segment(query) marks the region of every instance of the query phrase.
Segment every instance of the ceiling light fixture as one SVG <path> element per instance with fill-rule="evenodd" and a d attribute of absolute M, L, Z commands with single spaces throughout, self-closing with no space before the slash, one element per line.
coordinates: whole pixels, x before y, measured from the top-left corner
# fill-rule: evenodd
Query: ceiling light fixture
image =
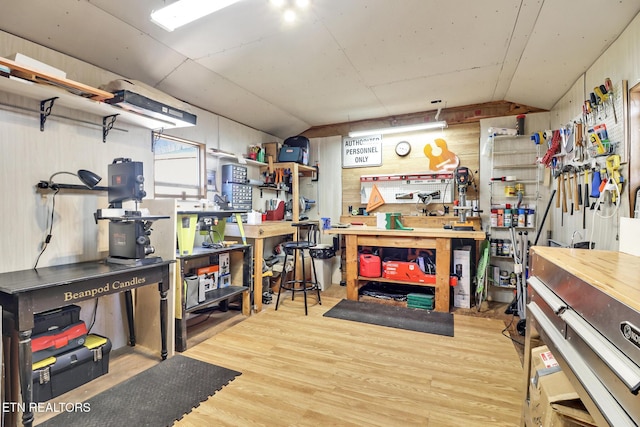
<path fill-rule="evenodd" d="M 240 1 L 241 0 L 179 0 L 159 10 L 154 10 L 151 14 L 151 21 L 168 31 L 172 31 L 182 26 L 215 12 Z"/>
<path fill-rule="evenodd" d="M 420 123 L 418 124 L 402 126 L 397 126 L 359 131 L 353 131 L 349 132 L 348 136 L 353 138 L 371 135 L 381 135 L 401 133 L 411 132 L 421 130 L 435 129 L 439 128 L 443 129 L 447 127 L 447 121 L 438 121 L 436 122 Z"/>
<path fill-rule="evenodd" d="M 283 17 L 285 21 L 290 23 L 295 21 L 296 19 L 296 15 L 295 11 L 291 9 L 284 10 Z"/>
<path fill-rule="evenodd" d="M 271 4 L 278 9 L 283 9 L 283 18 L 285 22 L 290 23 L 295 22 L 298 18 L 298 12 L 308 8 L 310 5 L 310 0 L 270 0 Z"/>

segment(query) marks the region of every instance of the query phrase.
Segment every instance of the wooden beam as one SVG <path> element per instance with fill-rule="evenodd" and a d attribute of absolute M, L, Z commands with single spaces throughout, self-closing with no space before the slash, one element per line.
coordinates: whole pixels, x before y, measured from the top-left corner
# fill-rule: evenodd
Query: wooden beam
<path fill-rule="evenodd" d="M 397 126 L 436 121 L 437 110 L 420 112 L 372 119 L 311 127 L 301 134 L 310 138 L 340 135 L 348 135 L 349 131 L 367 129 L 397 125 Z M 496 101 L 487 103 L 448 108 L 441 111 L 438 120 L 446 120 L 449 125 L 475 123 L 481 119 L 547 111 L 537 108 L 505 101 Z"/>

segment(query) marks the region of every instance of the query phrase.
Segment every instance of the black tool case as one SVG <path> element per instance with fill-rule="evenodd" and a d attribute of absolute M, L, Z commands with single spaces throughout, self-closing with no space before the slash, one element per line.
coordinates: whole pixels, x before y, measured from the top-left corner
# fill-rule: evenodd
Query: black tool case
<path fill-rule="evenodd" d="M 67 392 L 107 373 L 109 364 L 109 356 L 112 345 L 110 339 L 97 335 L 89 334 L 84 345 L 69 352 L 45 359 L 32 365 L 33 397 L 33 402 L 44 402 Z"/>
<path fill-rule="evenodd" d="M 34 327 L 32 330 L 32 335 L 37 335 L 55 329 L 63 329 L 68 326 L 76 323 L 80 321 L 80 307 L 76 305 L 69 305 L 64 307 L 35 314 L 34 317 Z"/>
<path fill-rule="evenodd" d="M 310 142 L 308 138 L 303 136 L 295 136 L 285 139 L 283 146 L 280 150 L 278 158 L 278 162 L 296 162 L 304 165 L 308 165 L 308 159 L 310 151 Z"/>

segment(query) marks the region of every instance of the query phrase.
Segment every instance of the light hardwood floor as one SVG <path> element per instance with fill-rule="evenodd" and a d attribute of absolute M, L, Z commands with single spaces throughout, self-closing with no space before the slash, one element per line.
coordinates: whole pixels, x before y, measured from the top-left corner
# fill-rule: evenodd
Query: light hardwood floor
<path fill-rule="evenodd" d="M 323 317 L 324 312 L 345 297 L 345 288 L 333 284 L 323 294 L 323 305 L 316 305 L 312 297 L 308 316 L 304 316 L 301 298 L 285 299 L 278 311 L 274 310 L 275 300 L 260 313 L 247 318 L 237 311 L 214 312 L 208 322 L 200 323 L 206 316 L 194 319 L 189 334 L 189 349 L 182 354 L 242 372 L 239 377 L 174 424 L 181 427 L 228 426 L 519 426 L 522 395 L 522 369 L 517 347 L 500 332 L 505 328 L 504 319 L 476 317 L 455 313 L 455 338 L 375 326 Z M 83 401 L 157 363 L 157 355 L 126 347 L 113 352 L 108 374 L 57 398 L 51 402 L 76 402 Z M 40 413 L 36 415 L 36 425 L 56 414 Z"/>
<path fill-rule="evenodd" d="M 277 312 L 273 305 L 192 347 L 182 354 L 242 372 L 237 378 L 174 425 L 183 427 L 202 426 L 514 426 L 519 424 L 522 393 L 522 371 L 520 359 L 511 341 L 500 334 L 504 327 L 504 321 L 455 314 L 455 337 L 446 337 L 322 317 L 323 313 L 340 300 L 325 293 L 322 305 L 313 305 L 305 317 L 301 298 L 286 299 Z"/>

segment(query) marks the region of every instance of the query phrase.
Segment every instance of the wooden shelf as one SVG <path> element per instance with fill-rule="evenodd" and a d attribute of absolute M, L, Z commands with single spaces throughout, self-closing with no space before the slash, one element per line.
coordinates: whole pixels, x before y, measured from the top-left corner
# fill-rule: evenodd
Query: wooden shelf
<path fill-rule="evenodd" d="M 277 169 L 291 169 L 292 171 L 297 170 L 299 175 L 304 176 L 313 176 L 316 172 L 316 168 L 311 166 L 304 165 L 293 162 L 283 162 L 281 163 L 273 163 L 273 167 Z M 269 167 L 266 164 L 265 167 Z"/>
<path fill-rule="evenodd" d="M 535 227 L 517 227 L 519 226 L 513 227 L 495 226 L 494 226 L 491 228 L 498 229 L 508 229 L 513 228 L 517 230 L 524 230 L 531 229 L 535 229 Z"/>
<path fill-rule="evenodd" d="M 178 275 L 176 275 L 175 290 L 176 305 L 175 310 L 175 350 L 181 353 L 187 349 L 187 319 L 189 314 L 219 303 L 221 308 L 224 312 L 228 307 L 229 300 L 238 296 L 242 296 L 242 311 L 245 316 L 250 315 L 250 295 L 252 288 L 252 277 L 251 273 L 252 261 L 252 246 L 238 244 L 223 248 L 206 248 L 194 247 L 192 254 L 177 256 Z M 221 254 L 229 254 L 228 267 L 231 278 L 230 286 L 214 289 L 207 292 L 205 301 L 199 303 L 187 308 L 187 290 L 184 285 L 186 275 L 193 274 L 200 268 L 218 264 Z"/>
<path fill-rule="evenodd" d="M 250 290 L 248 286 L 230 286 L 225 288 L 220 288 L 209 292 L 210 296 L 207 300 L 194 306 L 184 310 L 184 313 L 192 313 L 215 304 L 223 301 L 227 301 L 235 296 L 240 295 L 244 292 Z"/>
<path fill-rule="evenodd" d="M 536 169 L 538 166 L 534 164 L 516 164 L 512 165 L 497 165 L 493 167 L 493 170 L 515 169 Z"/>
<path fill-rule="evenodd" d="M 10 93 L 43 102 L 55 98 L 51 111 L 57 106 L 62 106 L 71 109 L 99 116 L 104 119 L 116 115 L 116 121 L 120 121 L 149 129 L 168 129 L 182 126 L 171 121 L 148 117 L 132 111 L 125 110 L 116 106 L 81 96 L 68 91 L 63 88 L 34 82 L 16 77 L 0 77 L 0 91 Z M 44 114 L 42 106 L 39 110 L 32 110 L 36 113 Z M 105 123 L 95 123 L 96 126 L 105 128 Z M 40 128 L 43 129 L 44 123 Z"/>
<path fill-rule="evenodd" d="M 517 179 L 513 181 L 492 181 L 491 180 L 490 185 L 499 184 L 509 185 L 513 186 L 516 184 L 537 184 L 538 182 L 537 180 L 533 180 L 529 179 L 525 180 L 519 180 Z"/>
<path fill-rule="evenodd" d="M 395 284 L 410 285 L 426 287 L 435 287 L 435 284 L 430 284 L 417 282 L 405 281 L 400 281 L 386 278 L 382 277 L 372 277 L 358 276 L 357 279 L 359 281 L 372 281 L 386 283 Z"/>
<path fill-rule="evenodd" d="M 243 157 L 243 155 L 239 154 L 235 154 L 211 148 L 207 150 L 207 155 L 217 158 L 224 158 L 230 161 L 234 161 L 240 164 L 246 164 L 252 166 L 266 167 L 268 164 L 264 162 L 261 162 Z"/>

